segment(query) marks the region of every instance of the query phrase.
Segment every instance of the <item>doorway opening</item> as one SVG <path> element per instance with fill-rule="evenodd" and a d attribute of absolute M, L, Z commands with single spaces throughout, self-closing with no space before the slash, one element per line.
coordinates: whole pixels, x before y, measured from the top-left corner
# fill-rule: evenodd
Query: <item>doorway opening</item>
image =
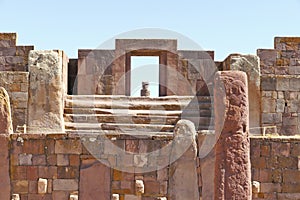
<path fill-rule="evenodd" d="M 130 67 L 130 96 L 134 96 L 136 97 L 140 96 L 140 92 L 142 88 L 142 82 L 149 82 L 150 97 L 159 97 L 159 56 L 131 56 L 130 59 L 131 66 Z"/>

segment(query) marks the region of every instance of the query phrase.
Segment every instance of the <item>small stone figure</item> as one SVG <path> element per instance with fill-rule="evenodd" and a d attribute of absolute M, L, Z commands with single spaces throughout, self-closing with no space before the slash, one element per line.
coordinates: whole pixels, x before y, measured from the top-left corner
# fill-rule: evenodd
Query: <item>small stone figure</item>
<path fill-rule="evenodd" d="M 150 96 L 149 83 L 150 82 L 142 82 L 141 96 L 148 96 L 146 97 Z"/>

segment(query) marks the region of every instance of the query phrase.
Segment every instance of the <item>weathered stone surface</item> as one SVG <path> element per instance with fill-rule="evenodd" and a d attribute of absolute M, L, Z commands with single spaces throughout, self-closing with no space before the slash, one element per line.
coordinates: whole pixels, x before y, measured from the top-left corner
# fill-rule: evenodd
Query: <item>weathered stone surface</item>
<path fill-rule="evenodd" d="M 214 199 L 218 200 L 225 199 L 246 199 L 250 200 L 252 196 L 251 189 L 251 178 L 250 155 L 250 143 L 248 134 L 249 130 L 249 118 L 248 101 L 247 78 L 245 72 L 231 71 L 223 71 L 216 74 L 214 95 L 215 109 L 215 129 L 218 140 L 215 147 L 216 158 L 215 165 L 215 195 Z"/>
<path fill-rule="evenodd" d="M 2 87 L 0 87 L 0 134 L 9 134 L 13 133 L 12 121 L 11 116 L 11 112 L 9 96 L 6 90 Z"/>
<path fill-rule="evenodd" d="M 136 195 L 140 195 L 144 193 L 145 187 L 144 189 L 144 184 L 143 180 L 136 180 L 135 183 Z"/>
<path fill-rule="evenodd" d="M 182 151 L 185 145 L 187 145 L 187 149 L 180 158 L 173 163 L 170 167 L 170 175 L 168 192 L 172 200 L 191 199 L 199 199 L 198 181 L 197 170 L 197 164 L 196 162 L 197 152 L 196 133 L 194 124 L 190 121 L 186 120 L 181 120 L 177 122 L 174 132 L 175 137 L 177 137 L 180 139 L 175 140 L 176 145 L 174 147 L 170 156 L 178 156 L 177 154 Z"/>
<path fill-rule="evenodd" d="M 28 111 L 28 132 L 32 133 L 37 132 L 49 133 L 64 132 L 63 106 L 63 102 L 64 86 L 62 77 L 63 69 L 62 59 L 58 53 L 54 51 L 30 51 L 29 58 L 29 63 L 30 81 L 29 88 Z"/>
<path fill-rule="evenodd" d="M 10 197 L 11 190 L 9 164 L 10 163 L 9 158 L 9 139 L 7 135 L 0 135 L 0 178 L 0 199 L 9 199 Z"/>
<path fill-rule="evenodd" d="M 74 191 L 78 190 L 78 180 L 74 179 L 54 179 L 53 182 L 53 190 L 56 191 Z"/>
<path fill-rule="evenodd" d="M 80 172 L 80 182 L 79 199 L 99 199 L 97 198 L 101 197 L 104 199 L 110 199 L 111 197 L 110 188 L 110 184 L 106 184 L 111 182 L 110 168 L 109 168 L 98 161 L 93 159 L 89 159 L 91 160 L 82 160 L 82 162 Z"/>
<path fill-rule="evenodd" d="M 254 55 L 239 55 L 237 56 L 232 56 L 231 58 L 230 69 L 232 70 L 236 70 L 246 72 L 247 76 L 248 84 L 248 89 L 249 107 L 249 111 L 250 127 L 259 127 L 260 125 L 261 111 L 260 107 L 261 107 L 260 101 L 261 97 L 260 78 L 261 73 L 260 72 L 260 68 L 259 57 L 258 57 Z"/>
<path fill-rule="evenodd" d="M 112 194 L 112 200 L 119 200 L 119 194 Z"/>
<path fill-rule="evenodd" d="M 20 200 L 20 195 L 18 194 L 12 194 L 12 200 Z M 7 199 L 9 199 L 8 197 Z"/>
<path fill-rule="evenodd" d="M 47 193 L 47 189 L 48 183 L 47 179 L 39 178 L 38 183 L 38 194 L 45 194 Z"/>
<path fill-rule="evenodd" d="M 78 200 L 78 195 L 76 194 L 71 194 L 69 200 Z"/>

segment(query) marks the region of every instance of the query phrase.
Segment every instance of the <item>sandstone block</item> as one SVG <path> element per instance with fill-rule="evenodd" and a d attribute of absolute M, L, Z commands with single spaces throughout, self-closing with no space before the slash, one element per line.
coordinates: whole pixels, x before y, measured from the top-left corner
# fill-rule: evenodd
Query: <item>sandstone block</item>
<path fill-rule="evenodd" d="M 13 133 L 12 123 L 11 112 L 9 96 L 6 90 L 2 87 L 0 87 L 0 134 L 9 134 Z"/>
<path fill-rule="evenodd" d="M 98 161 L 94 159 L 91 159 L 87 160 L 82 160 L 82 162 L 80 172 L 80 176 L 79 199 L 97 199 L 100 195 L 104 199 L 110 199 L 111 197 L 110 188 L 110 184 L 106 184 L 111 182 L 111 173 L 110 168 L 109 168 Z"/>
<path fill-rule="evenodd" d="M 253 181 L 252 184 L 252 193 L 254 194 L 258 194 L 260 191 L 260 183 L 257 181 Z"/>
<path fill-rule="evenodd" d="M 282 113 L 262 113 L 262 123 L 266 124 L 270 124 L 281 123 L 282 121 Z"/>
<path fill-rule="evenodd" d="M 38 183 L 38 194 L 46 194 L 47 192 L 47 186 L 48 184 L 47 179 L 39 178 Z"/>
<path fill-rule="evenodd" d="M 0 179 L 0 199 L 8 199 L 10 198 L 11 190 L 11 180 L 14 177 L 10 176 L 10 169 L 9 150 L 9 146 L 10 148 L 9 141 L 9 136 L 7 135 L 0 135 Z"/>
<path fill-rule="evenodd" d="M 139 200 L 140 198 L 139 197 L 134 195 L 128 195 L 130 194 L 124 196 L 124 200 Z"/>
<path fill-rule="evenodd" d="M 53 190 L 56 191 L 74 191 L 78 190 L 78 180 L 76 179 L 57 179 L 53 180 Z"/>
<path fill-rule="evenodd" d="M 136 195 L 140 195 L 143 194 L 145 189 L 144 188 L 144 184 L 143 180 L 137 180 L 136 179 L 135 184 Z"/>
<path fill-rule="evenodd" d="M 20 154 L 19 157 L 19 165 L 32 165 L 32 154 Z"/>
<path fill-rule="evenodd" d="M 69 164 L 69 159 L 68 155 L 64 154 L 58 154 L 57 157 L 57 166 L 68 166 Z"/>
<path fill-rule="evenodd" d="M 18 194 L 12 194 L 12 200 L 20 200 L 20 195 Z"/>
<path fill-rule="evenodd" d="M 27 194 L 28 192 L 28 188 L 29 184 L 27 180 L 21 180 L 19 181 L 13 181 L 12 184 L 13 191 L 14 193 L 23 194 Z"/>
<path fill-rule="evenodd" d="M 262 112 L 265 113 L 275 113 L 276 107 L 276 100 L 271 98 L 267 98 L 263 97 L 261 100 L 262 106 Z"/>
<path fill-rule="evenodd" d="M 281 192 L 281 185 L 278 183 L 262 183 L 260 184 L 261 186 L 261 192 L 264 193 L 270 193 L 277 192 Z"/>
<path fill-rule="evenodd" d="M 231 71 L 225 71 L 221 72 L 217 72 L 215 80 L 214 100 L 215 104 L 215 129 L 218 140 L 215 147 L 216 158 L 215 161 L 215 177 L 214 181 L 215 187 L 215 199 L 246 199 L 251 200 L 252 196 L 251 189 L 251 176 L 250 153 L 249 130 L 248 90 L 247 89 L 247 78 L 245 72 Z M 237 170 L 240 173 L 236 173 Z"/>
<path fill-rule="evenodd" d="M 274 76 L 261 76 L 261 86 L 262 90 L 267 91 L 274 91 L 276 90 L 277 80 Z"/>
<path fill-rule="evenodd" d="M 58 154 L 81 154 L 82 150 L 82 145 L 80 140 L 73 140 L 69 139 L 71 140 L 56 140 L 55 143 L 55 153 Z"/>
<path fill-rule="evenodd" d="M 78 195 L 76 194 L 71 194 L 69 200 L 78 200 Z"/>
<path fill-rule="evenodd" d="M 119 194 L 112 194 L 112 200 L 119 200 L 120 198 L 119 199 Z"/>
<path fill-rule="evenodd" d="M 62 77 L 63 69 L 62 58 L 57 52 L 53 51 L 37 51 L 31 50 L 29 56 L 29 74 L 30 72 L 28 107 L 28 132 L 34 133 L 39 132 L 51 133 L 64 132 L 63 105 L 64 86 Z"/>

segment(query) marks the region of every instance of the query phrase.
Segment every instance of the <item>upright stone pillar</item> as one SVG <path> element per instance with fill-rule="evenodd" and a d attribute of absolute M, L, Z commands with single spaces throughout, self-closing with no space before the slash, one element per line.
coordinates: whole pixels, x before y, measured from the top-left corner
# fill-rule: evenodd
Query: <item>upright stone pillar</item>
<path fill-rule="evenodd" d="M 169 178 L 170 176 L 169 185 L 169 192 L 170 199 L 175 200 L 185 200 L 189 199 L 194 200 L 199 199 L 198 177 L 197 172 L 197 152 L 196 133 L 194 124 L 190 121 L 186 120 L 180 120 L 176 125 L 174 133 L 174 137 L 178 137 L 174 142 L 174 147 L 170 156 L 175 156 L 180 158 L 171 164 Z M 178 156 L 188 147 L 181 157 Z"/>
<path fill-rule="evenodd" d="M 6 90 L 2 87 L 0 87 L 0 134 L 9 134 L 13 133 L 12 121 L 11 116 L 11 112 L 9 96 Z"/>
<path fill-rule="evenodd" d="M 251 177 L 250 154 L 249 125 L 249 111 L 248 100 L 247 77 L 244 72 L 234 71 L 224 71 L 217 73 L 215 81 L 214 101 L 215 103 L 215 127 L 216 135 L 218 139 L 215 148 L 216 157 L 215 166 L 215 200 L 225 200 L 229 199 L 242 200 L 251 200 Z"/>
<path fill-rule="evenodd" d="M 59 52 L 55 51 L 31 51 L 29 55 L 29 71 L 30 77 L 29 81 L 28 118 L 28 133 L 53 133 L 64 132 L 63 106 L 64 104 L 63 96 L 64 92 L 63 73 L 63 59 Z"/>

